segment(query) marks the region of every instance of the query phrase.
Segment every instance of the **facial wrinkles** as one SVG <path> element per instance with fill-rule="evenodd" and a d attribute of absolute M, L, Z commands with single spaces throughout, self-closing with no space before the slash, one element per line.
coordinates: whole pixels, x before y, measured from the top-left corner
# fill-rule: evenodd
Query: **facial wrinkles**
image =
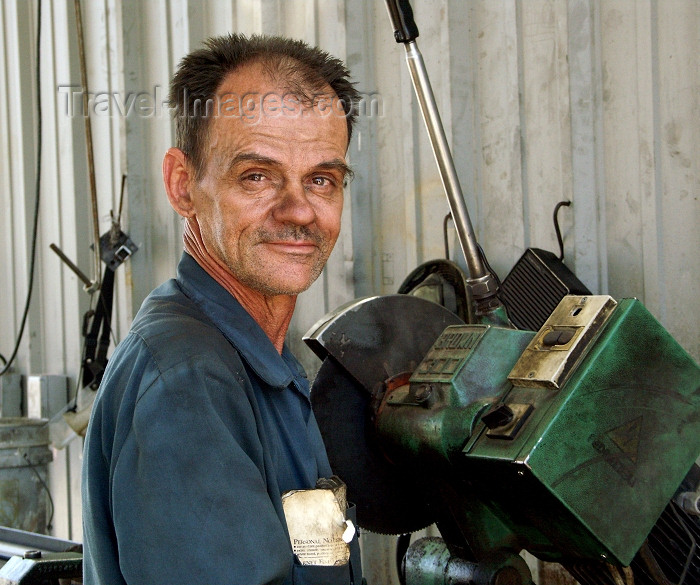
<path fill-rule="evenodd" d="M 256 125 L 243 126 L 240 119 L 218 119 L 209 130 L 208 153 L 208 166 L 198 186 L 209 201 L 208 210 L 203 217 L 202 234 L 204 242 L 229 270 L 232 276 L 254 289 L 271 294 L 295 294 L 299 292 L 298 284 L 290 284 L 289 290 L 283 290 L 285 281 L 293 282 L 289 277 L 275 278 L 288 272 L 282 268 L 284 262 L 289 262 L 289 274 L 306 270 L 310 276 L 306 288 L 319 276 L 335 242 L 335 236 L 327 223 L 317 225 L 315 220 L 307 225 L 274 218 L 270 209 L 264 213 L 268 200 L 272 205 L 271 191 L 262 191 L 258 194 L 251 194 L 249 205 L 260 205 L 258 219 L 251 224 L 237 223 L 238 212 L 228 208 L 231 194 L 239 191 L 236 158 L 259 157 L 263 166 L 267 165 L 273 172 L 273 188 L 283 189 L 286 181 L 298 182 L 304 180 L 305 174 L 325 164 L 334 168 L 345 167 L 343 144 L 339 144 L 326 133 L 318 133 L 318 126 L 309 127 L 306 116 L 298 118 L 260 120 Z M 310 243 L 317 248 L 312 254 L 300 247 L 298 253 L 291 247 L 274 247 L 278 244 Z M 240 208 L 244 217 L 248 213 Z"/>
<path fill-rule="evenodd" d="M 241 255 L 238 262 L 224 256 L 225 264 L 238 281 L 245 285 L 257 290 L 265 295 L 295 295 L 309 287 L 320 275 L 330 252 L 330 245 L 327 243 L 320 248 L 321 252 L 307 259 L 310 263 L 307 267 L 309 274 L 305 284 L 301 289 L 296 285 L 288 286 L 284 284 L 273 284 L 271 280 L 264 279 L 260 273 L 246 269 L 248 263 L 239 261 L 245 259 L 251 262 L 261 261 L 259 257 L 249 248 L 241 250 Z"/>
<path fill-rule="evenodd" d="M 268 295 L 291 294 L 298 294 L 300 290 L 272 284 L 262 277 L 258 270 L 261 262 L 265 262 L 265 256 L 258 251 L 258 245 L 283 244 L 287 242 L 309 242 L 317 247 L 317 251 L 311 255 L 301 254 L 296 259 L 308 266 L 309 280 L 304 288 L 308 288 L 320 275 L 335 242 L 330 240 L 315 224 L 306 225 L 286 224 L 259 226 L 240 233 L 234 246 L 238 251 L 238 255 L 231 255 L 231 249 L 227 243 L 232 234 L 228 233 L 226 222 L 204 222 L 210 228 L 211 238 L 204 237 L 205 245 L 207 240 L 215 253 L 234 276 L 242 283 Z M 211 199 L 211 208 L 215 215 L 226 215 L 220 205 L 223 194 L 208 192 L 207 196 Z M 286 251 L 288 259 L 293 262 L 294 253 Z"/>

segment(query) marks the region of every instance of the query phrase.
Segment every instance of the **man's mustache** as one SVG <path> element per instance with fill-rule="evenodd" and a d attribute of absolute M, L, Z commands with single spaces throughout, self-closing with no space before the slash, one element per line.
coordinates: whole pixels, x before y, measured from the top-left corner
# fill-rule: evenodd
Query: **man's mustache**
<path fill-rule="evenodd" d="M 289 225 L 277 230 L 273 231 L 262 228 L 257 230 L 257 235 L 259 240 L 267 242 L 272 241 L 311 241 L 318 246 L 322 246 L 325 241 L 323 237 L 318 231 L 313 229 L 308 226 L 299 226 Z"/>

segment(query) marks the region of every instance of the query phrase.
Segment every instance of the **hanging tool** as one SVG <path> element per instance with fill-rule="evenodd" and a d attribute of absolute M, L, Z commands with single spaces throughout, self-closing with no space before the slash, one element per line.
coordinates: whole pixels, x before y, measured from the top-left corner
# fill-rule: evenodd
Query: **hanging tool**
<path fill-rule="evenodd" d="M 93 278 L 90 285 L 85 290 L 91 294 L 100 289 L 100 274 L 99 219 L 94 161 L 93 142 L 91 128 L 91 120 L 89 114 L 88 82 L 80 0 L 74 0 L 74 7 L 76 18 L 77 34 L 80 62 L 81 84 L 85 125 L 85 135 L 87 156 L 93 231 L 94 253 Z"/>
<path fill-rule="evenodd" d="M 509 324 L 505 308 L 498 297 L 498 281 L 495 275 L 487 269 L 487 265 L 478 246 L 452 157 L 423 59 L 415 40 L 419 35 L 409 0 L 387 0 L 386 3 L 394 30 L 395 41 L 405 46 L 406 58 L 415 91 L 426 126 L 443 185 L 469 272 L 466 283 L 473 306 L 473 316 L 479 322 L 501 324 Z"/>
<path fill-rule="evenodd" d="M 101 260 L 105 265 L 95 309 L 88 310 L 83 317 L 82 333 L 85 339 L 82 364 L 82 383 L 77 395 L 64 410 L 62 417 L 69 426 L 78 434 L 82 434 L 86 429 L 93 401 L 108 362 L 108 352 L 112 333 L 111 329 L 115 275 L 115 270 L 139 248 L 121 229 L 121 220 L 126 180 L 125 174 L 122 178 L 118 213 L 110 212 L 111 220 L 110 230 L 104 233 L 99 239 L 99 251 Z M 51 248 L 79 278 L 85 285 L 85 290 L 89 292 L 93 282 L 53 243 Z"/>

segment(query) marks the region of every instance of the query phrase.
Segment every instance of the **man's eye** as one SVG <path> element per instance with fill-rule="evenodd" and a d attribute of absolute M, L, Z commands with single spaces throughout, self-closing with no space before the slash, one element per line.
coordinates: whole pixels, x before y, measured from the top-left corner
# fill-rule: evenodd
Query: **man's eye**
<path fill-rule="evenodd" d="M 252 173 L 247 175 L 244 178 L 251 181 L 258 182 L 263 180 L 265 176 L 261 173 Z"/>
<path fill-rule="evenodd" d="M 313 177 L 312 179 L 312 183 L 317 186 L 329 186 L 333 183 L 332 182 L 329 178 L 321 176 L 317 176 L 319 177 Z"/>

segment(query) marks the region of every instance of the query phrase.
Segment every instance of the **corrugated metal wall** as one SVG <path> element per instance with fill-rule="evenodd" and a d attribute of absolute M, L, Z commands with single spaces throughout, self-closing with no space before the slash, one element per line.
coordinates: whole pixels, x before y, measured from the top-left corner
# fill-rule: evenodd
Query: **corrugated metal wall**
<path fill-rule="evenodd" d="M 493 267 L 502 278 L 528 246 L 558 250 L 551 217 L 555 203 L 568 198 L 574 204 L 560 213 L 568 265 L 593 292 L 638 297 L 696 359 L 700 358 L 700 204 L 700 4 L 695 0 L 414 0 L 413 5 L 421 35 L 419 41 L 431 78 L 477 235 Z M 232 31 L 291 35 L 317 44 L 347 61 L 368 104 L 349 152 L 356 176 L 347 193 L 343 232 L 324 276 L 300 300 L 289 338 L 295 340 L 325 312 L 356 296 L 393 292 L 418 263 L 443 255 L 442 221 L 448 209 L 422 121 L 417 111 L 401 47 L 394 43 L 384 5 L 380 0 L 120 0 L 83 1 L 83 7 L 101 234 L 109 228 L 110 210 L 118 210 L 122 174 L 127 175 L 123 227 L 141 248 L 118 272 L 115 339 L 121 339 L 145 294 L 172 274 L 181 249 L 181 223 L 168 204 L 159 178 L 162 155 L 173 139 L 165 102 L 169 76 L 180 57 L 207 36 Z M 24 374 L 44 372 L 78 375 L 81 349 L 80 319 L 91 303 L 78 280 L 47 247 L 54 241 L 87 272 L 91 273 L 91 228 L 74 9 L 72 0 L 43 1 L 41 50 L 42 176 L 35 289 L 28 324 L 15 367 Z M 28 285 L 37 150 L 36 54 L 37 0 L 2 0 L 0 7 L 0 193 L 3 210 L 0 237 L 0 352 L 9 357 L 18 329 Z M 79 510 L 73 505 L 73 529 L 67 519 L 56 531 L 66 536 L 79 534 Z M 298 341 L 292 341 L 311 371 L 318 365 Z M 73 492 L 79 481 L 74 463 Z"/>

